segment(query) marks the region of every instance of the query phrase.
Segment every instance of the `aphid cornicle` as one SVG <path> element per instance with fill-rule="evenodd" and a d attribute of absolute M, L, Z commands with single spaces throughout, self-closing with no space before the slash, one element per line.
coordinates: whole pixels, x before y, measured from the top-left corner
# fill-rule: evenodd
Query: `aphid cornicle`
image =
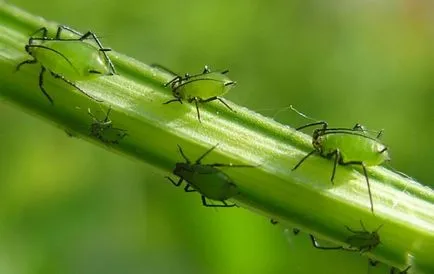
<path fill-rule="evenodd" d="M 113 127 L 113 124 L 109 117 L 111 110 L 111 106 L 107 112 L 105 118 L 101 120 L 96 117 L 91 111 L 92 110 L 88 109 L 88 114 L 92 117 L 93 121 L 90 127 L 90 135 L 95 137 L 104 143 L 109 144 L 118 144 L 124 137 L 128 135 L 124 129 L 117 128 Z"/>
<path fill-rule="evenodd" d="M 206 65 L 202 73 L 194 75 L 185 74 L 184 77 L 180 76 L 165 68 L 159 65 L 154 65 L 152 66 L 161 68 L 175 75 L 176 75 L 173 79 L 164 85 L 166 87 L 170 85 L 172 93 L 175 98 L 164 103 L 167 104 L 174 102 L 178 102 L 182 104 L 182 101 L 185 100 L 190 103 L 194 102 L 196 107 L 198 119 L 201 122 L 201 118 L 199 108 L 199 104 L 201 104 L 217 100 L 219 101 L 229 109 L 232 111 L 234 110 L 220 97 L 228 92 L 231 88 L 235 86 L 236 82 L 232 81 L 227 75 L 230 70 L 218 71 L 211 71 Z"/>
<path fill-rule="evenodd" d="M 217 167 L 256 167 L 251 165 L 239 165 L 215 163 L 213 164 L 202 164 L 201 161 L 212 151 L 219 145 L 217 144 L 208 150 L 193 163 L 188 158 L 184 153 L 181 147 L 178 145 L 179 152 L 185 161 L 176 163 L 173 173 L 180 178 L 177 183 L 169 177 L 165 177 L 168 179 L 176 186 L 180 186 L 183 181 L 186 181 L 187 183 L 184 189 L 187 192 L 192 192 L 197 191 L 201 194 L 202 204 L 208 207 L 232 207 L 236 204 L 228 204 L 225 200 L 232 198 L 240 193 L 238 188 L 234 181 L 226 174 Z M 207 199 L 221 202 L 223 204 L 213 204 L 207 203 Z"/>
<path fill-rule="evenodd" d="M 349 246 L 323 246 L 319 245 L 315 237 L 310 233 L 310 238 L 313 246 L 318 249 L 329 250 L 340 250 L 353 251 L 357 251 L 361 253 L 369 252 L 381 243 L 380 238 L 378 232 L 382 225 L 381 225 L 375 230 L 371 232 L 367 231 L 361 220 L 360 223 L 363 230 L 354 230 L 345 225 L 347 230 L 354 234 L 346 238 L 345 243 Z"/>
<path fill-rule="evenodd" d="M 96 35 L 92 32 L 88 32 L 83 35 L 76 31 L 66 26 L 59 26 L 54 38 L 48 37 L 48 30 L 44 26 L 31 35 L 25 48 L 26 52 L 34 58 L 32 59 L 23 61 L 17 65 L 16 70 L 19 70 L 22 65 L 40 63 L 41 69 L 39 76 L 39 87 L 48 100 L 53 104 L 53 100 L 44 87 L 44 72 L 49 71 L 54 78 L 60 79 L 94 100 L 99 101 L 88 94 L 74 83 L 75 81 L 86 80 L 90 80 L 103 75 L 111 75 L 116 74 L 115 68 L 106 52 L 112 50 L 103 47 Z M 62 31 L 69 31 L 80 38 L 61 38 Z M 93 39 L 96 45 L 85 42 L 86 39 Z"/>
<path fill-rule="evenodd" d="M 356 165 L 361 166 L 365 177 L 370 201 L 371 210 L 374 214 L 374 209 L 369 180 L 366 168 L 369 166 L 375 166 L 380 165 L 385 161 L 390 160 L 387 147 L 379 141 L 383 131 L 379 131 L 376 137 L 369 136 L 366 131 L 360 124 L 356 124 L 353 128 L 328 128 L 328 124 L 324 121 L 320 121 L 301 126 L 295 130 L 299 130 L 315 126 L 323 126 L 313 131 L 312 142 L 314 149 L 299 161 L 291 170 L 296 170 L 306 159 L 314 154 L 318 154 L 323 157 L 328 158 L 334 158 L 334 163 L 331 178 L 333 184 L 337 165 Z M 293 108 L 292 109 L 305 117 L 309 118 Z"/>

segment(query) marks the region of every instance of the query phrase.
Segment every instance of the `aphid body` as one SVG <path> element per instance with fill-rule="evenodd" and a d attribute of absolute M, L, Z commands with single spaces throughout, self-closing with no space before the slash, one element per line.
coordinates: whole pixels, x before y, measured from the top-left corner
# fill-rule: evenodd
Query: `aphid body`
<path fill-rule="evenodd" d="M 250 165 L 238 165 L 214 163 L 215 164 L 201 164 L 201 160 L 217 147 L 217 145 L 207 151 L 193 163 L 188 159 L 179 145 L 178 146 L 180 153 L 185 161 L 176 163 L 173 173 L 180 178 L 178 182 L 173 181 L 171 178 L 167 177 L 175 186 L 180 186 L 184 179 L 187 183 L 184 189 L 187 192 L 198 191 L 201 195 L 203 205 L 211 207 L 229 207 L 236 206 L 233 204 L 227 204 L 225 200 L 232 198 L 240 193 L 238 188 L 234 181 L 225 173 L 217 167 L 255 167 Z M 207 203 L 206 199 L 222 202 L 217 205 Z"/>
<path fill-rule="evenodd" d="M 227 76 L 228 70 L 220 71 L 211 71 L 206 65 L 202 73 L 195 75 L 184 74 L 186 75 L 184 77 L 177 75 L 169 70 L 159 65 L 154 65 L 154 67 L 159 67 L 177 76 L 172 79 L 172 80 L 165 84 L 165 86 L 170 86 L 172 90 L 172 93 L 175 98 L 164 103 L 167 104 L 174 102 L 182 103 L 184 100 L 190 103 L 194 102 L 196 107 L 198 119 L 201 121 L 199 106 L 201 104 L 217 100 L 224 104 L 228 109 L 233 110 L 221 97 L 228 92 L 231 88 L 235 86 L 236 82 L 233 81 Z"/>
<path fill-rule="evenodd" d="M 46 40 L 39 44 L 27 45 L 27 52 L 32 56 L 43 66 L 52 72 L 59 74 L 70 80 L 76 81 L 79 80 L 88 80 L 96 78 L 102 75 L 113 75 L 109 65 L 106 61 L 103 52 L 99 50 L 94 46 L 88 43 L 78 40 L 69 41 L 65 42 L 64 40 Z"/>
<path fill-rule="evenodd" d="M 318 249 L 329 250 L 336 250 L 357 251 L 362 253 L 371 251 L 373 249 L 381 243 L 380 238 L 378 232 L 382 225 L 381 225 L 375 230 L 371 232 L 367 231 L 362 222 L 363 221 L 359 221 L 362 227 L 362 230 L 354 230 L 345 225 L 347 230 L 354 234 L 347 237 L 345 243 L 349 246 L 321 246 L 317 241 L 315 237 L 310 233 L 310 238 L 313 246 Z"/>
<path fill-rule="evenodd" d="M 124 137 L 128 135 L 124 129 L 117 128 L 113 127 L 113 124 L 109 117 L 112 108 L 109 108 L 104 119 L 100 120 L 95 115 L 91 113 L 90 109 L 88 109 L 88 114 L 92 117 L 93 121 L 90 127 L 90 135 L 95 137 L 104 143 L 109 144 L 118 144 Z"/>
<path fill-rule="evenodd" d="M 378 230 L 383 226 L 381 225 L 375 230 L 371 232 L 370 232 L 364 227 L 363 222 L 360 221 L 361 226 L 363 230 L 354 230 L 346 226 L 347 230 L 355 234 L 348 237 L 345 242 L 349 245 L 348 249 L 357 249 L 355 250 L 362 252 L 360 253 L 368 252 L 373 249 L 381 243 L 380 241 L 380 237 L 378 233 Z"/>
<path fill-rule="evenodd" d="M 333 184 L 337 165 L 358 165 L 362 167 L 367 184 L 371 207 L 371 211 L 374 212 L 374 210 L 368 175 L 365 167 L 380 165 L 385 161 L 390 159 L 385 145 L 381 143 L 379 139 L 382 134 L 381 130 L 376 137 L 372 137 L 365 131 L 361 125 L 357 124 L 351 129 L 347 128 L 329 128 L 326 122 L 322 121 L 313 123 L 297 128 L 299 130 L 309 127 L 322 125 L 322 127 L 315 129 L 312 136 L 312 143 L 314 150 L 309 153 L 296 164 L 292 170 L 296 169 L 309 157 L 314 154 L 318 154 L 323 157 L 328 158 L 334 158 L 334 164 L 331 179 Z"/>
<path fill-rule="evenodd" d="M 44 73 L 48 70 L 54 78 L 60 79 L 74 87 L 87 96 L 95 100 L 73 82 L 83 80 L 90 80 L 103 75 L 110 75 L 117 74 L 114 67 L 106 52 L 112 50 L 107 48 L 103 48 L 100 42 L 94 33 L 90 32 L 82 35 L 80 33 L 65 26 L 59 26 L 55 37 L 51 38 L 47 36 L 48 32 L 45 27 L 38 30 L 30 37 L 28 43 L 25 47 L 26 52 L 33 57 L 33 59 L 24 61 L 17 65 L 16 71 L 24 64 L 33 64 L 38 63 L 42 66 L 39 76 L 39 86 L 41 90 L 51 103 L 53 103 L 52 99 L 46 91 L 44 87 Z M 79 35 L 79 38 L 61 38 L 61 34 L 63 30 L 69 31 L 75 35 Z M 85 42 L 88 39 L 93 39 L 96 45 Z"/>

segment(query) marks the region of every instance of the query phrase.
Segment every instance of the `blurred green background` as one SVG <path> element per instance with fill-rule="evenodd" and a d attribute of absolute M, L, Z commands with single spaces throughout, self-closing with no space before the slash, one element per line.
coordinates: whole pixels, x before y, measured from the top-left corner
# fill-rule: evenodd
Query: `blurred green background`
<path fill-rule="evenodd" d="M 376 1 L 301 0 L 297 1 L 199 1 L 79 0 L 69 1 L 47 0 L 18 0 L 9 2 L 37 15 L 68 25 L 82 32 L 90 29 L 100 35 L 105 45 L 147 63 L 158 62 L 180 73 L 200 71 L 205 63 L 216 69 L 230 68 L 230 76 L 239 83 L 225 98 L 272 117 L 278 110 L 291 104 L 303 112 L 337 126 L 353 126 L 357 121 L 372 129 L 385 129 L 384 142 L 390 146 L 393 166 L 428 185 L 434 186 L 433 152 L 434 116 L 434 2 L 427 0 Z M 0 102 L 1 149 L 0 160 L 0 274 L 23 273 L 78 273 L 83 274 L 106 273 L 229 273 L 389 273 L 385 265 L 369 269 L 366 257 L 350 253 L 314 250 L 306 235 L 295 237 L 284 233 L 283 228 L 270 225 L 267 219 L 242 209 L 216 210 L 202 207 L 198 195 L 185 193 L 167 182 L 162 173 L 142 163 L 109 152 L 80 140 L 70 138 L 61 130 L 5 102 Z M 306 123 L 290 111 L 278 113 L 275 120 L 295 126 Z"/>

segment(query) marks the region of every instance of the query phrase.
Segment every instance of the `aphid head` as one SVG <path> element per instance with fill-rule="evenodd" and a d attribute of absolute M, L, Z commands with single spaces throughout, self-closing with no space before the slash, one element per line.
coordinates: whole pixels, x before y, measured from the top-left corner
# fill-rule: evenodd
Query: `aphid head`
<path fill-rule="evenodd" d="M 186 177 L 186 174 L 188 174 L 192 172 L 191 165 L 188 163 L 178 162 L 180 163 L 176 163 L 175 167 L 173 170 L 173 174 L 177 176 L 182 178 Z"/>
<path fill-rule="evenodd" d="M 312 144 L 315 149 L 319 152 L 321 153 L 322 151 L 322 138 L 324 130 L 321 128 L 317 129 L 315 129 L 312 136 Z"/>

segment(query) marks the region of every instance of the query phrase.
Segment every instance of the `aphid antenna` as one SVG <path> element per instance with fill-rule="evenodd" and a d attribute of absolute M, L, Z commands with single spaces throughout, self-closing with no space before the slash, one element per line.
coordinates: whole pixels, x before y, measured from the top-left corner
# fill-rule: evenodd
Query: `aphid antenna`
<path fill-rule="evenodd" d="M 314 122 L 318 122 L 320 120 L 316 119 L 312 118 L 313 117 L 308 116 L 305 114 L 299 111 L 292 106 L 294 105 L 290 105 L 289 108 L 290 109 L 298 114 L 303 117 Z"/>
<path fill-rule="evenodd" d="M 178 74 L 166 67 L 162 65 L 155 63 L 154 63 L 150 65 L 150 67 L 159 69 L 160 70 L 164 71 L 175 76 L 180 77 Z"/>
<path fill-rule="evenodd" d="M 34 45 L 30 44 L 25 46 L 25 49 L 28 53 L 30 48 L 39 48 L 48 50 L 53 52 L 57 54 L 67 61 L 71 66 L 72 67 L 74 67 L 70 60 L 64 55 L 60 52 L 54 49 L 41 45 Z"/>
<path fill-rule="evenodd" d="M 376 233 L 383 227 L 383 225 L 385 224 L 382 224 L 378 226 L 376 230 L 372 231 Z"/>
<path fill-rule="evenodd" d="M 218 143 L 212 147 L 208 150 L 201 156 L 195 161 L 195 164 L 200 164 L 202 159 L 203 159 L 218 146 L 219 146 L 219 143 Z"/>
<path fill-rule="evenodd" d="M 188 158 L 183 151 L 182 147 L 178 144 L 177 144 L 179 151 L 182 157 L 183 157 L 187 164 L 190 164 L 191 162 Z"/>

